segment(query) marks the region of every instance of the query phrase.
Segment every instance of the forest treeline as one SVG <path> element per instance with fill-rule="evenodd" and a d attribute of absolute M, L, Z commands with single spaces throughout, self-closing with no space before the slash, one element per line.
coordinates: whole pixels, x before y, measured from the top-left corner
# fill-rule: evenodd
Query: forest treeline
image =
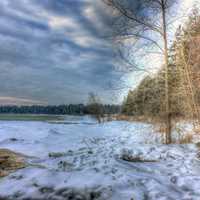
<path fill-rule="evenodd" d="M 200 13 L 198 9 L 194 8 L 190 15 L 188 20 L 184 25 L 179 27 L 176 32 L 176 37 L 169 51 L 169 58 L 170 62 L 168 67 L 169 73 L 169 91 L 170 109 L 170 113 L 171 117 L 178 117 L 189 118 L 200 117 L 196 115 L 198 115 L 200 106 Z M 165 70 L 164 66 L 155 74 L 146 76 L 137 87 L 136 89 L 130 90 L 126 99 L 123 104 L 122 111 L 124 114 L 136 116 L 143 116 L 144 118 L 159 119 L 159 120 L 164 119 L 165 115 Z"/>
<path fill-rule="evenodd" d="M 67 105 L 49 105 L 45 106 L 41 105 L 23 106 L 11 106 L 13 105 L 7 106 L 0 106 L 0 113 L 7 113 L 26 114 L 46 114 L 65 115 L 65 114 L 72 115 L 76 115 L 93 114 L 94 112 L 94 106 L 96 109 L 96 107 L 100 110 L 102 114 L 115 114 L 120 112 L 121 108 L 121 106 L 117 105 L 112 105 L 94 104 L 90 104 L 86 105 L 82 104 L 71 104 Z"/>

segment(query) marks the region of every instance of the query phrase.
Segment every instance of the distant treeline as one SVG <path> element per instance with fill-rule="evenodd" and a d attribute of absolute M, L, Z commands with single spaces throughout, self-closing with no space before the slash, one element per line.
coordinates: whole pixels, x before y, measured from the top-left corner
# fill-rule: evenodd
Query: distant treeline
<path fill-rule="evenodd" d="M 13 105 L 7 106 L 0 106 L 0 113 L 7 113 L 26 114 L 46 114 L 65 115 L 65 114 L 72 115 L 76 115 L 93 114 L 93 112 L 91 109 L 91 105 L 77 104 L 72 104 L 68 105 L 51 105 L 45 106 L 41 105 L 23 106 L 11 106 Z M 120 112 L 121 108 L 121 106 L 117 105 L 106 105 L 100 104 L 98 105 L 101 109 L 103 114 L 116 114 Z"/>

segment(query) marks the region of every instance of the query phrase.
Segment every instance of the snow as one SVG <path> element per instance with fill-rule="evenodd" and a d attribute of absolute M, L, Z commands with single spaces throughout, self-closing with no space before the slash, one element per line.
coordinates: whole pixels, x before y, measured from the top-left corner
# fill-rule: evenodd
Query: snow
<path fill-rule="evenodd" d="M 162 139 L 160 134 L 154 132 L 153 127 L 149 124 L 116 121 L 99 124 L 89 117 L 66 117 L 65 122 L 40 122 L 0 121 L 0 148 L 7 148 L 31 156 L 27 159 L 31 166 L 18 171 L 4 178 L 0 179 L 0 197 L 3 199 L 40 199 L 65 200 L 63 199 L 90 200 L 94 199 L 103 200 L 167 200 L 199 200 L 200 196 L 200 161 L 197 156 L 199 150 L 194 144 L 182 145 L 171 145 L 167 146 L 161 144 Z M 122 159 L 124 154 L 134 157 L 139 157 L 145 160 L 154 160 L 157 162 L 129 162 Z"/>

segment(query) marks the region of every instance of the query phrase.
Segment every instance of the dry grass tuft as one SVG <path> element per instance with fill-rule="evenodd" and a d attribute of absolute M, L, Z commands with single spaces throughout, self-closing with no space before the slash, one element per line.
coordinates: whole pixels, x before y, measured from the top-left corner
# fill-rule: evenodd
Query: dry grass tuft
<path fill-rule="evenodd" d="M 182 144 L 188 144 L 193 142 L 193 135 L 191 134 L 186 134 L 188 135 L 181 136 L 179 140 L 179 143 Z"/>
<path fill-rule="evenodd" d="M 7 149 L 0 149 L 0 177 L 2 177 L 8 175 L 13 172 L 19 169 L 26 167 L 26 164 L 24 160 L 25 160 L 23 155 L 16 153 Z"/>

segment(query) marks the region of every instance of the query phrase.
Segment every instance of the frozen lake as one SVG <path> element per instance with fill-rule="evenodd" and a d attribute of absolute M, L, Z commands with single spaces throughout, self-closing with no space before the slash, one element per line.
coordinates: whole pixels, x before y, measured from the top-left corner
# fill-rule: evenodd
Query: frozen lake
<path fill-rule="evenodd" d="M 68 116 L 64 121 L 59 123 L 22 121 L 0 121 L 0 148 L 7 148 L 26 155 L 31 156 L 28 160 L 30 166 L 11 174 L 4 178 L 0 179 L 0 199 L 10 199 L 57 200 L 121 200 L 200 200 L 200 161 L 198 157 L 198 153 L 199 149 L 194 145 L 171 145 L 167 146 L 159 144 L 161 140 L 158 134 L 154 133 L 151 125 L 140 123 L 133 123 L 118 121 L 97 124 L 94 120 L 89 117 L 78 117 Z M 138 155 L 147 159 L 152 159 L 158 161 L 145 163 L 139 162 L 128 162 L 121 159 L 121 155 L 125 153 L 132 155 Z"/>

